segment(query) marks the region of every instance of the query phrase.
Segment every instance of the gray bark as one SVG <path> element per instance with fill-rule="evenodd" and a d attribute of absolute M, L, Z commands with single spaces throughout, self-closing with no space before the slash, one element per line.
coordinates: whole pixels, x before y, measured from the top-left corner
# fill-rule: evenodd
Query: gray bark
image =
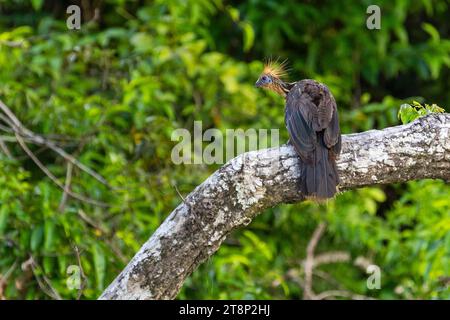
<path fill-rule="evenodd" d="M 167 218 L 134 257 L 120 274 L 101 295 L 100 299 L 174 299 L 186 278 L 194 271 L 196 267 L 217 251 L 219 247 L 229 233 L 239 227 L 248 225 L 252 219 L 265 209 L 282 203 L 290 203 L 305 200 L 297 190 L 298 168 L 298 159 L 291 145 L 282 147 L 249 152 L 232 159 L 191 192 L 186 198 Z M 344 135 L 342 152 L 338 160 L 338 168 L 341 179 L 341 190 L 427 178 L 439 178 L 450 182 L 450 114 L 432 114 L 405 125 L 353 134 Z"/>

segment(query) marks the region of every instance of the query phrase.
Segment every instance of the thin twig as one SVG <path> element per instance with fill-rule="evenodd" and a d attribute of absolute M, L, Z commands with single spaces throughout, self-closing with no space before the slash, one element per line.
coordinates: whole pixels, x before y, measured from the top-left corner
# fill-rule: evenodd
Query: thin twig
<path fill-rule="evenodd" d="M 182 196 L 177 187 L 174 183 L 173 186 L 175 189 L 177 193 L 182 200 L 184 202 L 185 202 L 185 198 Z"/>
<path fill-rule="evenodd" d="M 352 292 L 344 290 L 328 290 L 330 291 L 325 291 L 320 293 L 315 296 L 315 299 L 320 300 L 331 299 L 337 297 L 351 298 L 353 300 L 375 300 L 374 298 L 362 295 L 356 294 Z"/>
<path fill-rule="evenodd" d="M 65 186 L 59 182 L 57 178 L 50 172 L 34 154 L 28 147 L 20 135 L 16 133 L 15 135 L 17 140 L 19 144 L 22 148 L 35 163 L 54 183 L 69 195 L 74 198 L 79 200 L 90 204 L 104 207 L 108 207 L 109 205 L 103 202 L 98 201 L 73 192 L 65 188 Z"/>
<path fill-rule="evenodd" d="M 65 208 L 68 198 L 68 194 L 67 190 L 70 190 L 71 186 L 72 177 L 73 167 L 73 163 L 69 162 L 67 162 L 67 167 L 66 176 L 63 194 L 61 198 L 60 204 L 59 205 L 58 210 L 61 214 L 65 209 Z"/>
<path fill-rule="evenodd" d="M 80 274 L 82 279 L 82 281 L 80 284 L 80 286 L 77 297 L 77 300 L 80 300 L 81 297 L 87 282 L 87 279 L 85 275 L 84 271 L 82 267 L 81 260 L 80 252 L 77 246 L 75 244 L 74 248 L 76 255 L 78 265 L 80 270 Z"/>
<path fill-rule="evenodd" d="M 360 268 L 365 272 L 369 266 L 373 264 L 373 263 L 370 258 L 368 258 L 363 256 L 359 256 L 355 259 L 354 264 L 354 265 Z"/>
<path fill-rule="evenodd" d="M 106 235 L 111 234 L 111 233 L 91 218 L 81 209 L 79 209 L 78 212 L 79 217 L 89 225 L 98 230 L 102 233 Z M 106 238 L 105 240 L 113 252 L 116 256 L 118 258 L 124 263 L 125 263 L 129 260 L 128 259 L 111 239 Z"/>
<path fill-rule="evenodd" d="M 78 209 L 78 214 L 82 220 L 83 220 L 90 225 L 96 229 L 100 230 L 101 232 L 106 234 L 108 232 L 102 226 L 94 221 L 88 216 L 86 214 L 82 209 Z"/>
<path fill-rule="evenodd" d="M 35 277 L 41 290 L 52 298 L 56 300 L 62 300 L 62 298 L 57 291 L 52 285 L 50 280 L 45 276 L 43 272 L 41 272 L 42 276 L 38 276 L 38 270 L 43 271 L 40 267 L 36 262 L 32 255 L 30 255 L 30 257 L 28 261 L 23 264 L 29 264 L 31 267 L 33 274 Z M 44 282 L 42 282 L 41 278 L 42 278 Z"/>
<path fill-rule="evenodd" d="M 11 159 L 14 159 L 8 147 L 5 143 L 3 139 L 0 138 L 0 148 L 7 157 Z"/>
<path fill-rule="evenodd" d="M 106 181 L 107 180 L 91 169 L 80 162 L 75 158 L 59 147 L 52 142 L 36 134 L 30 130 L 26 128 L 8 107 L 0 100 L 0 108 L 6 115 L 8 119 L 1 115 L 0 114 L 0 119 L 9 125 L 13 130 L 16 135 L 18 134 L 24 138 L 27 138 L 33 141 L 33 143 L 47 146 L 49 148 L 55 152 L 66 160 L 71 162 L 81 170 L 85 172 L 91 176 L 98 181 L 112 189 L 114 188 Z"/>
<path fill-rule="evenodd" d="M 115 254 L 117 258 L 119 258 L 122 263 L 126 263 L 130 260 L 129 259 L 120 249 L 113 241 L 112 239 L 105 239 L 106 242 L 111 249 L 114 254 Z"/>
<path fill-rule="evenodd" d="M 42 153 L 46 150 L 47 150 L 47 147 L 43 146 L 33 152 L 35 155 L 36 156 Z M 17 155 L 16 160 L 20 161 L 25 160 L 29 158 L 28 155 L 21 155 L 23 156 L 18 156 Z M 17 139 L 15 138 L 14 138 L 15 143 L 17 143 Z M 26 141 L 25 139 L 24 141 Z"/>
<path fill-rule="evenodd" d="M 9 127 L 2 124 L 0 124 L 0 130 L 1 130 L 8 133 L 13 133 L 13 130 Z M 0 118 L 1 121 L 1 117 Z M 1 116 L 1 113 L 0 115 Z"/>
<path fill-rule="evenodd" d="M 320 254 L 314 256 L 313 267 L 314 268 L 315 268 L 323 264 L 338 263 L 348 262 L 352 259 L 350 253 L 343 251 L 330 251 L 332 252 L 328 252 Z M 300 262 L 304 266 L 306 262 L 306 259 Z"/>
<path fill-rule="evenodd" d="M 15 261 L 11 266 L 6 272 L 6 273 L 0 276 L 0 300 L 4 300 L 5 299 L 4 292 L 4 288 L 6 284 L 8 279 L 10 276 L 14 271 L 17 266 L 18 262 L 18 260 L 15 260 Z"/>
<path fill-rule="evenodd" d="M 307 249 L 307 255 L 304 268 L 305 272 L 304 290 L 304 294 L 303 299 L 313 299 L 315 295 L 313 291 L 312 284 L 313 273 L 314 263 L 314 252 L 317 245 L 326 227 L 326 223 L 322 222 L 318 226 L 314 232 L 308 244 Z"/>
<path fill-rule="evenodd" d="M 328 273 L 321 270 L 315 269 L 313 271 L 313 275 L 319 278 L 332 285 L 336 286 L 340 289 L 342 289 L 343 288 L 341 284 L 333 277 Z"/>
<path fill-rule="evenodd" d="M 0 43 L 0 45 L 3 45 L 14 48 L 21 47 L 23 46 L 24 42 L 24 40 L 16 41 L 1 40 Z"/>

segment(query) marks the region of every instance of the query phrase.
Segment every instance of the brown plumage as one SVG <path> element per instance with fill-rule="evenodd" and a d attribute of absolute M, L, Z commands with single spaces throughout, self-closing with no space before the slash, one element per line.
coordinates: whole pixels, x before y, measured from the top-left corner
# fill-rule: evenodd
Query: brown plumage
<path fill-rule="evenodd" d="M 321 200 L 333 197 L 338 190 L 339 179 L 335 161 L 341 150 L 341 137 L 336 102 L 327 86 L 314 80 L 307 79 L 296 82 L 288 83 L 283 80 L 285 63 L 269 62 L 255 85 L 264 88 L 274 91 L 286 98 L 285 123 L 290 136 L 289 143 L 293 145 L 301 161 L 300 190 L 306 197 Z"/>

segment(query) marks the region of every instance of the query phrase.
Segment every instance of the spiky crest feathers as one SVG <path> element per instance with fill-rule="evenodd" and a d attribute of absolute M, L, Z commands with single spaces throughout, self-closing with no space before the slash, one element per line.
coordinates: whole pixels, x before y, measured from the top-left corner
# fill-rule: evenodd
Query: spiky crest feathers
<path fill-rule="evenodd" d="M 287 59 L 279 63 L 279 59 L 274 60 L 270 59 L 268 59 L 265 63 L 264 65 L 263 74 L 269 75 L 274 78 L 279 79 L 283 79 L 287 76 L 288 72 L 287 65 Z"/>

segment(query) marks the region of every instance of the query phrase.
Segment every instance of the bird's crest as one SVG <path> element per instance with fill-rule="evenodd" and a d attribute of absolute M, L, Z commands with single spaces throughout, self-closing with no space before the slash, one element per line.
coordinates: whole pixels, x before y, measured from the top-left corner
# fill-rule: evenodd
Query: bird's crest
<path fill-rule="evenodd" d="M 271 58 L 267 59 L 264 65 L 264 67 L 263 74 L 267 74 L 273 77 L 274 78 L 281 79 L 286 77 L 288 73 L 287 64 L 288 62 L 286 58 L 283 62 L 279 62 L 279 58 L 278 57 L 275 61 Z"/>

